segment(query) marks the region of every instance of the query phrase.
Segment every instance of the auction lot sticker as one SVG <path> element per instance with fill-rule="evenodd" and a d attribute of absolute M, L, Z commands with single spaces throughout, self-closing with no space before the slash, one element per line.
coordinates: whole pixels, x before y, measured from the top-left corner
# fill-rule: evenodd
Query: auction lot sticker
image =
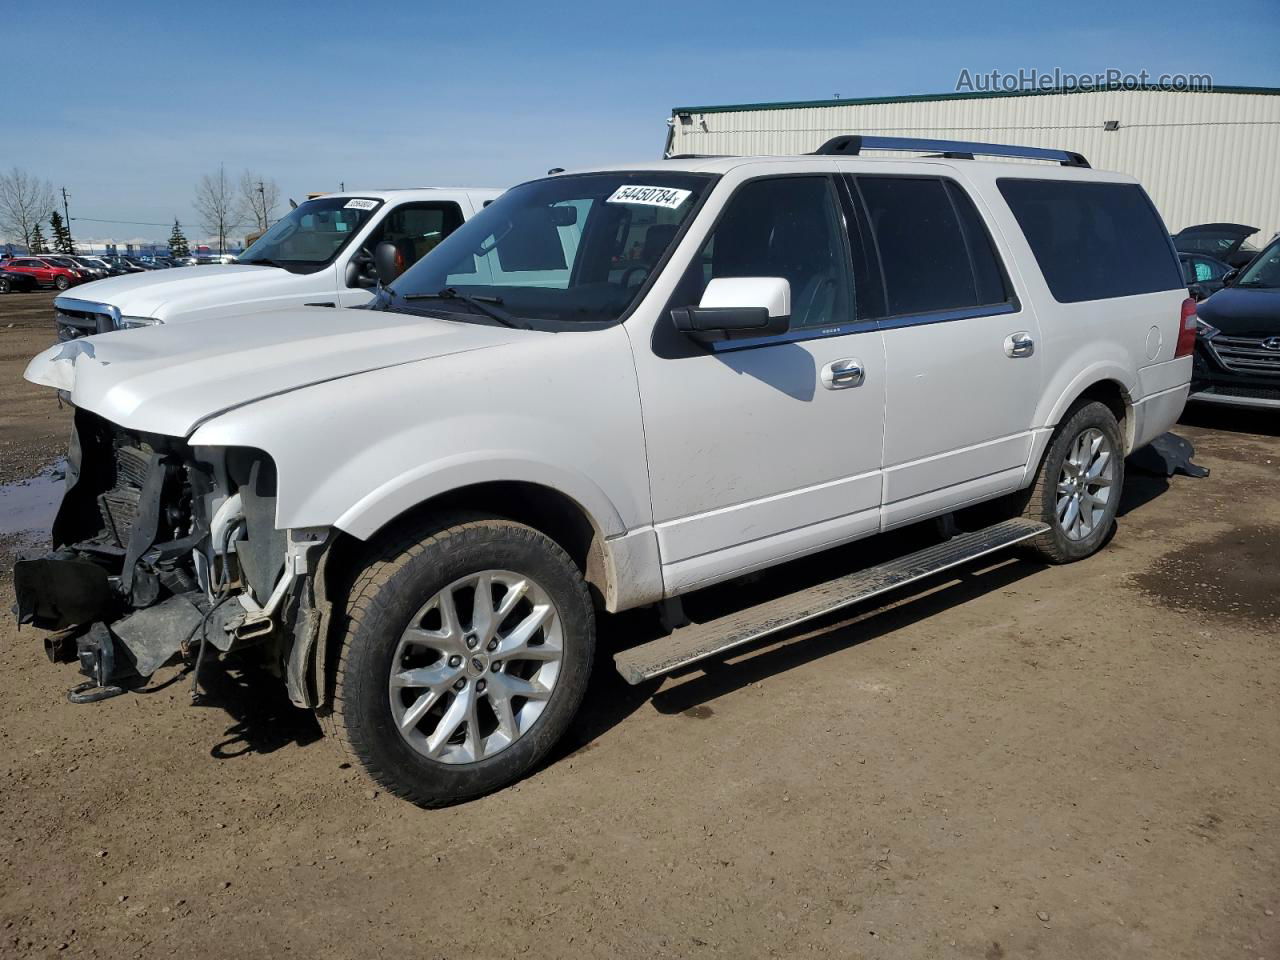
<path fill-rule="evenodd" d="M 634 185 L 627 185 L 619 188 L 607 199 L 607 203 L 624 203 L 648 205 L 674 209 L 680 206 L 691 194 L 690 190 L 654 186 Z"/>
<path fill-rule="evenodd" d="M 344 209 L 372 210 L 377 207 L 379 201 L 367 199 L 351 199 L 345 205 Z"/>

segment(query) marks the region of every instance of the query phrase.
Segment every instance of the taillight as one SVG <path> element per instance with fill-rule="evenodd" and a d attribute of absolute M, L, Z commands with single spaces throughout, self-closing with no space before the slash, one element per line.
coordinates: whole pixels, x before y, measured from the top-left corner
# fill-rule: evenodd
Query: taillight
<path fill-rule="evenodd" d="M 1193 354 L 1196 337 L 1196 314 L 1197 304 L 1193 298 L 1189 297 L 1182 302 L 1180 324 L 1174 357 L 1179 358 Z"/>

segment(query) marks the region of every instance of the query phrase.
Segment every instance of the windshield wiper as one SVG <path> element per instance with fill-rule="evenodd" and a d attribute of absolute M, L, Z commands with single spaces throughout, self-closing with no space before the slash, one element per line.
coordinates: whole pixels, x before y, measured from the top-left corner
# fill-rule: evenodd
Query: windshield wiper
<path fill-rule="evenodd" d="M 255 258 L 248 260 L 237 260 L 238 263 L 253 265 L 265 265 L 284 269 L 283 265 L 276 261 L 268 258 Z"/>
<path fill-rule="evenodd" d="M 475 297 L 463 294 L 450 286 L 434 294 L 414 294 L 400 295 L 401 299 L 408 301 L 435 299 L 447 300 L 458 299 L 507 327 L 518 329 L 532 329 L 528 324 L 499 307 L 503 302 L 500 297 Z"/>

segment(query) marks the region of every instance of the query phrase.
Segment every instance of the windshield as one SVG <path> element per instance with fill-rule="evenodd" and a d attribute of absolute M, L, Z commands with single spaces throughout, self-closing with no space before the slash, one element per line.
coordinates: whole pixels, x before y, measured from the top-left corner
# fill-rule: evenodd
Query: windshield
<path fill-rule="evenodd" d="M 1280 240 L 1276 240 L 1252 261 L 1241 274 L 1235 285 L 1239 287 L 1276 289 L 1280 287 Z"/>
<path fill-rule="evenodd" d="M 247 249 L 236 258 L 239 263 L 263 263 L 301 272 L 318 269 L 331 262 L 383 202 L 369 198 L 322 197 L 305 202 L 273 225 Z"/>
<path fill-rule="evenodd" d="M 446 239 L 392 284 L 390 309 L 416 308 L 428 312 L 490 314 L 480 306 L 499 306 L 506 317 L 554 326 L 614 322 L 624 315 L 711 184 L 711 176 L 647 171 L 560 176 L 524 184 L 505 193 Z"/>

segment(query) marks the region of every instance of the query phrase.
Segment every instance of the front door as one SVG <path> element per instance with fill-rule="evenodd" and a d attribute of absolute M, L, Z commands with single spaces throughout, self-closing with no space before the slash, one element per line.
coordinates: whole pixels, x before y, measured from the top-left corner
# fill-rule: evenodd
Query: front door
<path fill-rule="evenodd" d="M 859 175 L 845 181 L 869 229 L 884 285 L 883 336 L 888 370 L 884 452 L 884 522 L 888 528 L 1017 488 L 1032 448 L 1031 428 L 1041 391 L 1040 335 L 1034 313 L 1017 299 L 985 223 L 966 191 L 955 180 L 934 176 Z"/>
<path fill-rule="evenodd" d="M 833 179 L 819 174 L 754 179 L 738 185 L 667 306 L 697 305 L 709 280 L 721 277 L 782 277 L 790 282 L 791 331 L 777 337 L 700 346 L 677 333 L 667 311 L 658 318 L 651 342 L 633 343 L 639 375 L 654 516 L 667 594 L 677 594 L 875 531 L 879 526 L 881 448 L 885 386 L 884 347 L 873 322 L 860 321 L 842 209 Z M 838 367 L 861 367 L 861 377 L 840 376 Z"/>

